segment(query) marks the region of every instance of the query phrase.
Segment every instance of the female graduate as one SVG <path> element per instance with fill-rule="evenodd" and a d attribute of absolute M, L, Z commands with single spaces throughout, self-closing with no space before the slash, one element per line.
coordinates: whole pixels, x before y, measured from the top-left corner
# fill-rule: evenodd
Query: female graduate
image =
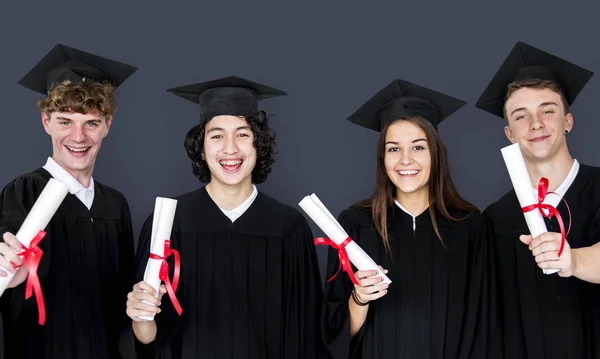
<path fill-rule="evenodd" d="M 492 284 L 493 271 L 487 230 L 483 217 L 477 209 L 458 194 L 450 176 L 446 150 L 436 131 L 437 124 L 463 106 L 464 102 L 405 81 L 395 79 L 349 118 L 351 122 L 381 133 L 377 147 L 377 185 L 371 198 L 358 202 L 340 214 L 339 221 L 351 238 L 382 266 L 392 282 L 388 286 L 375 271 L 358 271 L 354 274 L 359 284 L 354 285 L 347 276 L 338 275 L 325 286 L 324 339 L 332 358 L 362 358 L 367 359 L 408 358 L 491 358 L 499 338 L 489 335 L 495 323 L 495 301 Z M 338 253 L 330 248 L 326 278 L 332 277 L 339 269 Z"/>

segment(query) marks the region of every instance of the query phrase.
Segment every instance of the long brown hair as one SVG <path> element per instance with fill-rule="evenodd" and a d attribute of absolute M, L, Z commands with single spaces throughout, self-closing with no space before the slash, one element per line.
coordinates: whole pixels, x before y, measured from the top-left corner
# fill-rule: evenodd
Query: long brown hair
<path fill-rule="evenodd" d="M 424 132 L 430 149 L 431 163 L 430 177 L 428 182 L 429 198 L 429 211 L 436 236 L 444 243 L 438 227 L 435 212 L 440 212 L 442 216 L 451 221 L 458 222 L 465 220 L 469 215 L 462 217 L 455 217 L 449 212 L 450 208 L 463 212 L 475 212 L 479 210 L 459 195 L 451 178 L 448 164 L 446 148 L 435 129 L 430 122 L 420 117 L 415 116 L 402 118 L 387 124 L 381 132 L 377 147 L 377 181 L 375 190 L 371 198 L 359 202 L 354 205 L 361 209 L 371 211 L 377 230 L 383 239 L 387 252 L 392 253 L 388 235 L 387 220 L 387 212 L 394 204 L 396 188 L 389 178 L 385 166 L 385 146 L 387 132 L 391 124 L 401 121 L 407 121 L 421 128 Z"/>

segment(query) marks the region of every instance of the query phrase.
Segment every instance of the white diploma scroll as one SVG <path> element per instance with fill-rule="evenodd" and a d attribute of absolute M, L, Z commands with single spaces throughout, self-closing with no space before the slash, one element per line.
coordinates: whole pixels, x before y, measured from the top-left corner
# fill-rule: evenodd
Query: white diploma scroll
<path fill-rule="evenodd" d="M 170 239 L 177 204 L 177 200 L 161 197 L 157 197 L 155 203 L 152 228 L 150 252 L 164 258 L 164 247 L 165 241 Z M 149 258 L 147 264 L 144 275 L 144 281 L 154 288 L 158 296 L 161 281 L 159 277 L 162 260 Z M 140 316 L 140 318 L 148 320 L 153 320 L 155 316 Z"/>
<path fill-rule="evenodd" d="M 51 178 L 44 188 L 25 219 L 16 235 L 17 239 L 27 248 L 33 239 L 40 231 L 45 229 L 68 193 L 68 187 L 57 180 Z M 0 296 L 1 296 L 14 276 L 14 273 L 8 272 L 6 277 L 0 277 Z"/>
<path fill-rule="evenodd" d="M 330 239 L 338 245 L 344 242 L 348 237 L 348 235 L 332 214 L 328 210 L 315 194 L 303 198 L 298 204 L 307 214 L 320 228 L 326 235 Z M 351 240 L 345 248 L 351 263 L 360 270 L 377 270 L 379 276 L 383 277 L 385 283 L 389 284 L 392 281 L 381 271 L 377 265 L 357 243 Z"/>
<path fill-rule="evenodd" d="M 501 149 L 502 154 L 514 189 L 520 205 L 523 208 L 537 203 L 538 201 L 535 195 L 522 153 L 518 144 L 512 144 Z M 531 235 L 535 238 L 541 234 L 547 232 L 547 229 L 542 215 L 538 209 L 523 213 Z M 552 274 L 559 271 L 555 269 L 543 269 L 543 274 Z M 534 260 L 533 255 L 531 260 Z"/>

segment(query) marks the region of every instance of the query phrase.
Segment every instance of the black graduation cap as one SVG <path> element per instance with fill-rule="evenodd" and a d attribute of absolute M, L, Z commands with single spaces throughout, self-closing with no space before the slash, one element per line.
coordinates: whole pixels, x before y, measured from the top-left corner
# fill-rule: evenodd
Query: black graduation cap
<path fill-rule="evenodd" d="M 92 54 L 61 44 L 56 44 L 37 65 L 18 82 L 23 86 L 40 93 L 45 94 L 57 85 L 66 80 L 77 82 L 81 82 L 84 77 L 86 81 L 101 82 L 111 82 L 116 88 L 120 85 L 132 74 L 138 69 L 132 66 L 108 59 Z"/>
<path fill-rule="evenodd" d="M 285 96 L 287 93 L 272 87 L 251 81 L 235 76 L 229 77 L 173 88 L 167 90 L 189 101 L 200 104 L 201 110 L 201 119 L 208 119 L 220 115 L 246 116 L 258 110 L 258 101 L 277 96 Z"/>
<path fill-rule="evenodd" d="M 379 132 L 389 123 L 406 116 L 419 116 L 427 120 L 436 128 L 439 123 L 466 104 L 464 101 L 449 96 L 415 84 L 402 80 L 395 80 L 380 91 L 347 119 L 356 124 Z"/>
<path fill-rule="evenodd" d="M 562 90 L 570 106 L 593 75 L 590 71 L 522 42 L 517 42 L 477 102 L 476 107 L 503 118 L 503 110 L 509 83 L 532 79 L 549 80 L 555 82 Z"/>

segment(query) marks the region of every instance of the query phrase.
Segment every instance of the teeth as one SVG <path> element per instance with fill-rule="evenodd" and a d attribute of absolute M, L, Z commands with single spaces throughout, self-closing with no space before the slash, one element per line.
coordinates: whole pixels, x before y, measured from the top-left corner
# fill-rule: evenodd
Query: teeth
<path fill-rule="evenodd" d="M 88 150 L 90 148 L 88 147 L 80 149 L 71 147 L 69 147 L 67 146 L 68 149 L 74 152 L 84 152 Z"/>
<path fill-rule="evenodd" d="M 418 171 L 414 170 L 405 170 L 403 171 L 399 171 L 400 175 L 414 175 L 418 173 Z"/>
<path fill-rule="evenodd" d="M 222 165 L 233 166 L 241 164 L 243 162 L 240 160 L 231 160 L 227 161 L 220 161 L 219 163 Z"/>

